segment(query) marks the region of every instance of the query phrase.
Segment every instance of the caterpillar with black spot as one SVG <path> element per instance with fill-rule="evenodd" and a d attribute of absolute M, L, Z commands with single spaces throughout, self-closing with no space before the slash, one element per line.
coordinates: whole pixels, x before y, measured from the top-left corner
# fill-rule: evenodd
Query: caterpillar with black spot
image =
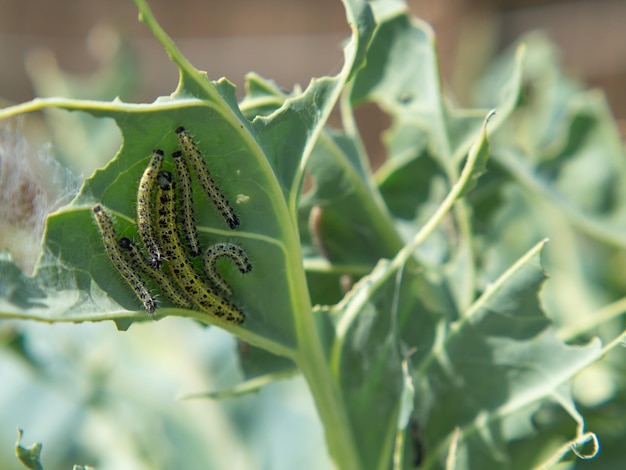
<path fill-rule="evenodd" d="M 162 166 L 164 158 L 164 154 L 162 150 L 154 149 L 149 164 L 146 168 L 139 182 L 137 194 L 136 213 L 138 233 L 144 246 L 150 257 L 149 261 L 152 266 L 159 269 L 163 260 L 163 256 L 155 238 L 153 218 L 154 211 L 153 196 L 153 190 L 157 175 Z"/>
<path fill-rule="evenodd" d="M 241 310 L 219 294 L 204 282 L 196 272 L 187 257 L 178 233 L 176 217 L 175 184 L 171 173 L 166 171 L 160 171 L 157 178 L 157 195 L 156 199 L 157 219 L 157 237 L 165 256 L 170 273 L 183 292 L 202 310 L 229 323 L 240 324 L 244 321 L 245 315 Z"/>
<path fill-rule="evenodd" d="M 206 274 L 213 285 L 227 295 L 232 295 L 230 287 L 217 271 L 216 266 L 217 259 L 221 257 L 226 257 L 231 259 L 242 274 L 249 273 L 252 269 L 252 265 L 245 251 L 240 247 L 231 243 L 216 243 L 208 248 L 203 255 L 203 267 Z"/>
<path fill-rule="evenodd" d="M 175 163 L 179 197 L 180 197 L 180 212 L 182 220 L 182 224 L 191 256 L 195 257 L 200 254 L 200 244 L 194 214 L 191 176 L 186 162 L 181 151 L 177 151 L 172 154 Z"/>
<path fill-rule="evenodd" d="M 98 226 L 106 253 L 113 265 L 131 288 L 137 297 L 143 304 L 145 309 L 148 314 L 153 314 L 157 305 L 155 297 L 149 290 L 147 285 L 140 275 L 135 272 L 129 262 L 125 257 L 120 250 L 111 217 L 102 205 L 98 204 L 91 209 Z"/>
<path fill-rule="evenodd" d="M 228 225 L 230 229 L 236 229 L 240 224 L 239 218 L 213 178 L 201 153 L 198 147 L 189 133 L 185 128 L 181 126 L 176 129 L 179 141 L 185 156 L 189 161 L 203 190 L 216 207 Z"/>
<path fill-rule="evenodd" d="M 188 309 L 192 308 L 192 303 L 162 271 L 156 268 L 149 263 L 136 245 L 129 239 L 125 237 L 118 240 L 118 245 L 127 255 L 133 266 L 141 271 L 146 275 L 152 278 L 167 297 L 171 301 L 177 306 Z"/>

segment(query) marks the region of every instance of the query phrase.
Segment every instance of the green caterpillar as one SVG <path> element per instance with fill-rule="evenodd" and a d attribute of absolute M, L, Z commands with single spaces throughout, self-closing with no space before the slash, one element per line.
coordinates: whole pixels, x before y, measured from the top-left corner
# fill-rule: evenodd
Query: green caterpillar
<path fill-rule="evenodd" d="M 238 308 L 216 292 L 213 288 L 209 286 L 200 278 L 187 258 L 177 230 L 175 199 L 175 185 L 171 172 L 160 171 L 157 178 L 157 195 L 156 199 L 157 219 L 157 237 L 164 254 L 170 273 L 178 285 L 184 292 L 200 309 L 225 321 L 235 324 L 241 324 L 245 318 L 244 313 Z"/>
<path fill-rule="evenodd" d="M 187 130 L 181 126 L 176 129 L 180 144 L 186 157 L 189 161 L 199 181 L 200 185 L 208 197 L 216 207 L 230 228 L 235 230 L 240 224 L 239 218 L 226 198 L 217 185 L 210 173 L 203 157 L 195 142 Z"/>
<path fill-rule="evenodd" d="M 112 263 L 131 288 L 137 297 L 143 304 L 145 309 L 148 314 L 153 314 L 156 308 L 156 302 L 155 298 L 148 288 L 144 280 L 134 270 L 120 250 L 111 217 L 101 204 L 97 204 L 92 210 L 102 237 L 104 247 L 107 255 Z"/>

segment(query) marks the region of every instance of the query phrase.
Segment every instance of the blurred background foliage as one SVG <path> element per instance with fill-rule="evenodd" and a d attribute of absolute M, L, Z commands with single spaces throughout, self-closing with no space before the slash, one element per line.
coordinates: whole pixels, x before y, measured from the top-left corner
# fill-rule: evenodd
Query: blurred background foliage
<path fill-rule="evenodd" d="M 90 464 L 100 469 L 231 468 L 313 469 L 328 468 L 321 429 L 305 384 L 300 378 L 272 384 L 254 396 L 222 401 L 176 401 L 178 394 L 229 388 L 240 380 L 233 338 L 220 330 L 203 328 L 181 319 L 167 318 L 160 322 L 137 325 L 123 334 L 116 332 L 113 324 L 51 325 L 8 321 L 0 322 L 0 461 L 3 469 L 20 469 L 13 450 L 17 427 L 25 428 L 23 443 L 44 442 L 43 461 L 47 468 L 70 468 L 74 464 Z M 0 105 L 5 106 L 45 95 L 108 100 L 119 96 L 126 101 L 151 101 L 174 90 L 178 72 L 145 27 L 136 21 L 137 12 L 131 1 L 100 2 L 93 0 L 26 3 L 13 0 L 0 2 Z M 526 31 L 540 28 L 555 45 L 549 58 L 577 80 L 568 80 L 563 93 L 582 82 L 602 89 L 622 135 L 626 134 L 626 43 L 623 39 L 626 4 L 621 0 L 579 1 L 409 0 L 412 12 L 432 24 L 437 35 L 442 72 L 448 95 L 460 105 L 489 105 L 489 82 L 478 80 L 495 58 Z M 340 43 L 348 33 L 342 6 L 338 0 L 306 1 L 251 0 L 171 2 L 156 0 L 150 2 L 157 18 L 196 67 L 208 71 L 211 78 L 225 76 L 238 85 L 242 97 L 244 74 L 253 70 L 290 90 L 296 84 L 306 85 L 311 77 L 337 73 L 342 63 Z M 26 117 L 13 125 L 26 135 L 35 162 L 51 168 L 41 156 L 53 156 L 77 175 L 88 175 L 112 157 L 121 143 L 115 124 L 80 114 L 52 110 Z M 603 448 L 596 462 L 577 462 L 576 468 L 620 468 L 624 461 L 619 441 L 625 434 L 626 387 L 623 360 L 613 355 L 578 378 L 574 391 L 591 430 L 598 432 Z M 567 324 L 567 301 L 590 313 L 623 292 L 623 252 L 592 245 L 588 256 L 574 257 L 561 265 L 565 274 L 569 263 L 584 263 L 597 281 L 604 276 L 607 284 L 579 283 L 587 288 L 582 292 L 565 291 L 551 279 L 543 298 L 556 325 Z M 357 117 L 375 166 L 383 160 L 385 149 L 379 135 L 391 121 L 371 104 L 358 111 Z M 517 226 L 497 217 L 486 222 L 497 229 L 485 246 L 500 238 L 508 247 L 512 261 L 529 245 Z M 547 145 L 559 129 L 525 126 L 546 159 L 543 169 L 550 172 L 550 159 L 558 159 Z M 32 253 L 23 253 L 20 265 L 28 271 L 35 259 L 39 227 L 34 222 Z M 526 210 L 521 196 L 510 188 L 504 195 L 521 215 Z M 623 322 L 608 322 L 598 333 L 610 338 L 623 329 Z M 79 184 L 67 177 L 64 192 L 51 195 L 50 208 Z M 0 224 L 0 249 L 10 246 L 4 217 Z M 584 237 L 572 243 L 574 251 L 594 244 Z M 559 218 L 552 219 L 545 230 L 558 229 Z M 525 442 L 518 456 L 532 448 L 532 442 Z M 503 266 L 486 266 L 486 271 L 499 272 Z M 517 245 L 506 236 L 515 231 Z M 577 188 L 563 188 L 575 197 Z M 51 141 L 53 150 L 41 147 Z M 554 412 L 547 406 L 542 416 Z M 497 77 L 497 65 L 489 76 Z"/>
<path fill-rule="evenodd" d="M 144 26 L 138 23 L 135 6 L 130 1 L 64 0 L 26 4 L 17 0 L 3 0 L 0 5 L 0 104 L 6 105 L 55 94 L 71 97 L 112 98 L 118 95 L 125 101 L 149 102 L 162 95 L 169 95 L 177 85 L 178 74 L 159 45 Z M 482 75 L 488 63 L 524 33 L 537 29 L 543 30 L 555 44 L 566 73 L 593 87 L 599 87 L 606 93 L 611 107 L 623 130 L 626 114 L 626 93 L 622 90 L 626 77 L 626 43 L 623 39 L 623 25 L 626 20 L 626 4 L 620 0 L 408 0 L 412 13 L 430 23 L 436 32 L 439 57 L 447 93 L 462 105 L 473 105 L 475 80 Z M 171 35 L 186 57 L 200 70 L 207 70 L 212 78 L 227 77 L 238 86 L 242 98 L 244 77 L 249 70 L 270 78 L 289 91 L 295 84 L 306 85 L 311 77 L 337 73 L 342 63 L 341 41 L 349 34 L 342 6 L 338 0 L 305 1 L 255 0 L 210 1 L 194 0 L 173 3 L 165 0 L 155 0 L 151 6 L 164 29 Z M 387 126 L 389 121 L 380 111 L 368 106 L 357 114 L 365 136 L 378 136 L 376 131 Z M 102 155 L 110 155 L 117 142 L 90 132 L 90 148 Z M 373 159 L 380 161 L 384 152 L 383 144 L 375 137 L 366 141 Z M 40 136 L 39 143 L 49 142 L 51 137 L 41 126 L 28 137 Z M 103 162 L 90 157 L 93 167 Z M 67 82 L 58 79 L 62 69 Z M 66 141 L 65 146 L 80 146 Z"/>

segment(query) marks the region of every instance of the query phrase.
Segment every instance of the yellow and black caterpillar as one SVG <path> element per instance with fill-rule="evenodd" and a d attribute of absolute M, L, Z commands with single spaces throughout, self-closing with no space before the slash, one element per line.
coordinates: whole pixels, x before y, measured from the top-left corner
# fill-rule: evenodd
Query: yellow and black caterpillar
<path fill-rule="evenodd" d="M 175 306 L 190 309 L 197 308 L 229 323 L 240 324 L 246 319 L 244 313 L 228 298 L 231 294 L 231 287 L 217 271 L 216 260 L 222 257 L 230 258 L 242 274 L 252 271 L 252 265 L 244 249 L 232 243 L 220 242 L 208 247 L 203 256 L 203 266 L 206 280 L 197 272 L 191 260 L 201 252 L 194 212 L 191 177 L 187 161 L 195 173 L 201 187 L 214 204 L 231 229 L 237 228 L 240 223 L 238 217 L 210 174 L 200 151 L 188 132 L 181 126 L 176 131 L 182 150 L 172 153 L 176 170 L 176 179 L 171 172 L 163 171 L 164 153 L 161 149 L 154 150 L 139 182 L 136 204 L 136 216 L 137 230 L 142 248 L 126 237 L 117 238 L 111 215 L 100 203 L 93 207 L 93 213 L 99 229 L 107 256 L 150 315 L 157 309 L 157 301 L 145 278 L 151 279 Z M 180 226 L 186 241 L 186 247 L 181 243 Z"/>

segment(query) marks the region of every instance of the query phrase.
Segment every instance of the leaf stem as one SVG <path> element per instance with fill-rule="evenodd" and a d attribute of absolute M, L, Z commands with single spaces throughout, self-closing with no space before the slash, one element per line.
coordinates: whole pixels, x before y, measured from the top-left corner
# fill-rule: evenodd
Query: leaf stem
<path fill-rule="evenodd" d="M 291 272 L 295 274 L 291 278 L 292 295 L 296 333 L 298 338 L 298 348 L 294 360 L 300 369 L 307 382 L 325 430 L 325 436 L 328 450 L 337 467 L 343 470 L 360 470 L 362 467 L 347 412 L 347 408 L 342 396 L 338 385 L 331 373 L 311 307 L 310 298 L 303 269 L 300 260 L 295 257 L 291 257 Z M 297 238 L 294 234 L 294 242 L 291 246 L 297 246 Z"/>
<path fill-rule="evenodd" d="M 307 344 L 301 344 L 302 359 L 297 362 L 308 384 L 324 427 L 327 446 L 337 468 L 348 470 L 358 470 L 362 468 L 347 413 L 346 408 L 337 385 L 331 375 L 324 355 L 320 346 L 319 339 L 307 340 Z"/>
<path fill-rule="evenodd" d="M 621 249 L 626 248 L 626 237 L 621 227 L 614 227 L 575 206 L 562 195 L 558 193 L 545 182 L 539 178 L 528 168 L 512 152 L 507 152 L 494 155 L 494 160 L 519 184 L 535 197 L 548 203 L 564 216 L 572 225 L 582 233 L 602 243 Z"/>
<path fill-rule="evenodd" d="M 221 102 L 222 100 L 219 94 L 213 85 L 211 85 L 205 74 L 201 75 L 185 57 L 178 48 L 174 42 L 161 27 L 155 18 L 149 6 L 145 0 L 133 0 L 139 11 L 139 20 L 147 26 L 155 37 L 165 49 L 173 63 L 179 68 L 180 74 L 179 86 L 177 92 L 181 91 L 185 86 L 186 78 L 191 79 L 199 89 L 201 89 L 216 102 Z"/>
<path fill-rule="evenodd" d="M 576 324 L 566 326 L 558 331 L 558 335 L 564 342 L 569 342 L 576 338 L 585 334 L 589 334 L 591 330 L 620 316 L 626 314 L 626 297 L 605 306 L 593 314 L 587 316 L 586 319 Z"/>
<path fill-rule="evenodd" d="M 404 264 L 412 254 L 413 250 L 424 242 L 434 231 L 452 208 L 459 197 L 464 193 L 470 180 L 473 175 L 475 167 L 479 157 L 481 144 L 486 138 L 486 125 L 490 118 L 496 113 L 493 110 L 486 117 L 479 137 L 475 144 L 470 151 L 465 165 L 458 180 L 439 207 L 422 228 L 415 236 L 411 243 L 408 244 L 401 250 L 393 261 L 393 265 L 396 269 Z"/>

